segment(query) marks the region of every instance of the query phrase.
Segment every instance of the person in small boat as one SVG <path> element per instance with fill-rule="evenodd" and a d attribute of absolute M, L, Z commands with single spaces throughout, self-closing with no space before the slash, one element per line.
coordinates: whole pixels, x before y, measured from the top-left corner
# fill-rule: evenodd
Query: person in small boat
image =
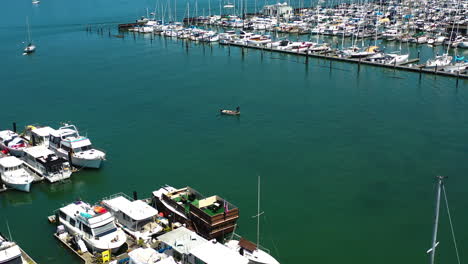
<path fill-rule="evenodd" d="M 239 113 L 240 111 L 240 107 L 238 105 L 236 108 L 236 112 Z"/>

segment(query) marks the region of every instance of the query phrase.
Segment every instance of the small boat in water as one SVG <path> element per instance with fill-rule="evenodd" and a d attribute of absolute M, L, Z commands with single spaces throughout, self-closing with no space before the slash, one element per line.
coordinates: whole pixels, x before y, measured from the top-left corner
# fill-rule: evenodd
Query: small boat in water
<path fill-rule="evenodd" d="M 239 116 L 240 114 L 240 107 L 237 107 L 236 110 L 231 110 L 221 109 L 220 112 L 221 115 L 226 115 Z"/>
<path fill-rule="evenodd" d="M 14 189 L 25 192 L 29 192 L 32 181 L 33 183 L 34 178 L 29 170 L 27 170 L 23 161 L 15 157 L 11 156 L 7 156 L 0 159 L 0 173 L 2 182 L 7 186 Z"/>

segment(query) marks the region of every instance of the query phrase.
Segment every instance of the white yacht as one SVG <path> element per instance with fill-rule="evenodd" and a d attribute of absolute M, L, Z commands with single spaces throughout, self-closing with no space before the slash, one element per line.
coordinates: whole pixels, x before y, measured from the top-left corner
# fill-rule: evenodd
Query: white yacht
<path fill-rule="evenodd" d="M 3 130 L 5 131 L 0 131 L 0 148 L 1 148 L 5 150 L 9 153 L 14 156 L 20 157 L 24 155 L 24 148 L 28 147 L 29 145 L 27 141 L 19 136 L 18 134 L 10 130 Z"/>
<path fill-rule="evenodd" d="M 0 264 L 26 264 L 27 262 L 22 258 L 22 254 L 20 248 L 16 243 L 9 241 L 0 234 Z"/>
<path fill-rule="evenodd" d="M 107 198 L 102 201 L 102 205 L 116 218 L 117 225 L 121 227 L 125 232 L 137 240 L 142 239 L 146 242 L 150 241 L 152 237 L 163 231 L 163 227 L 157 222 L 158 215 L 158 211 L 143 201 L 137 200 L 132 201 L 123 194 L 118 194 L 111 197 Z M 165 224 L 168 224 L 167 219 Z"/>
<path fill-rule="evenodd" d="M 44 146 L 35 146 L 24 149 L 25 154 L 22 158 L 27 166 L 32 170 L 42 177 L 45 177 L 48 181 L 52 183 L 67 179 L 71 177 L 72 171 L 69 163 L 66 159 L 58 157 L 53 151 Z"/>
<path fill-rule="evenodd" d="M 447 54 L 443 54 L 445 55 L 437 56 L 433 59 L 428 60 L 425 65 L 426 68 L 433 68 L 437 67 L 441 68 L 442 67 L 447 66 L 451 63 L 452 59 L 452 56 L 448 56 Z"/>
<path fill-rule="evenodd" d="M 77 128 L 73 125 L 67 125 L 66 125 L 51 133 L 49 141 L 49 148 L 53 150 L 60 157 L 67 159 L 71 156 L 71 164 L 81 168 L 100 168 L 103 160 L 105 160 L 105 153 L 92 147 L 91 141 L 86 137 L 79 135 Z"/>
<path fill-rule="evenodd" d="M 82 201 L 77 201 L 59 209 L 58 214 L 59 223 L 64 226 L 66 231 L 70 234 L 76 237 L 80 237 L 86 246 L 86 249 L 93 252 L 101 252 L 109 249 L 115 253 L 123 246 L 126 241 L 126 236 L 124 232 L 115 225 L 115 219 L 105 208 L 98 206 L 92 206 L 89 204 Z"/>
<path fill-rule="evenodd" d="M 172 256 L 167 256 L 166 254 L 160 253 L 155 250 L 151 248 L 138 248 L 128 253 L 129 259 L 129 264 L 177 264 L 177 263 Z"/>
<path fill-rule="evenodd" d="M 16 157 L 12 156 L 8 156 L 6 157 L 0 158 L 0 169 L 1 179 L 3 183 L 7 186 L 15 189 L 21 191 L 28 192 L 30 191 L 30 187 L 34 179 L 31 173 L 26 168 L 24 162 Z"/>

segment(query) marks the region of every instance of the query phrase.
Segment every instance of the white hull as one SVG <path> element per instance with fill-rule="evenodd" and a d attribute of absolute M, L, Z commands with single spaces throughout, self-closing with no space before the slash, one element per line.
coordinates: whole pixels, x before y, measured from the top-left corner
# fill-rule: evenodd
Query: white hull
<path fill-rule="evenodd" d="M 96 168 L 94 169 L 100 168 L 102 163 L 102 159 L 85 159 L 77 158 L 72 156 L 72 164 L 77 167 L 88 168 Z"/>
<path fill-rule="evenodd" d="M 101 158 L 90 159 L 78 158 L 76 156 L 72 155 L 72 160 L 71 162 L 73 166 L 80 168 L 94 168 L 96 169 L 101 167 L 103 159 Z M 68 160 L 68 154 L 56 149 L 52 149 L 57 155 L 58 156 Z"/>
<path fill-rule="evenodd" d="M 21 191 L 26 192 L 30 192 L 30 187 L 32 182 L 20 184 L 16 183 L 11 183 L 7 182 L 2 179 L 3 183 L 8 187 Z"/>

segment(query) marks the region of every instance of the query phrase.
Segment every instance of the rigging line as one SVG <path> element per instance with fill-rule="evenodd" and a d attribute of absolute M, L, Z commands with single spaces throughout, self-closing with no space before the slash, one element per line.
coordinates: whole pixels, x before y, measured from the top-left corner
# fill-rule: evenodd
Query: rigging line
<path fill-rule="evenodd" d="M 449 209 L 448 201 L 444 185 L 442 185 L 442 187 L 444 195 L 447 211 L 448 216 L 451 229 L 451 231 L 455 248 L 458 264 L 461 264 L 460 260 L 459 255 L 458 249 L 455 237 L 454 229 L 453 226 Z"/>
<path fill-rule="evenodd" d="M 272 235 L 270 235 L 270 238 L 272 242 L 276 255 L 276 257 L 277 255 L 279 259 L 280 257 L 279 250 L 278 250 L 276 245 L 275 240 L 274 240 Z M 270 222 L 266 222 L 269 220 L 267 220 L 267 216 L 265 214 L 264 218 L 264 222 L 265 220 L 266 225 L 271 227 L 272 225 L 271 226 Z"/>

